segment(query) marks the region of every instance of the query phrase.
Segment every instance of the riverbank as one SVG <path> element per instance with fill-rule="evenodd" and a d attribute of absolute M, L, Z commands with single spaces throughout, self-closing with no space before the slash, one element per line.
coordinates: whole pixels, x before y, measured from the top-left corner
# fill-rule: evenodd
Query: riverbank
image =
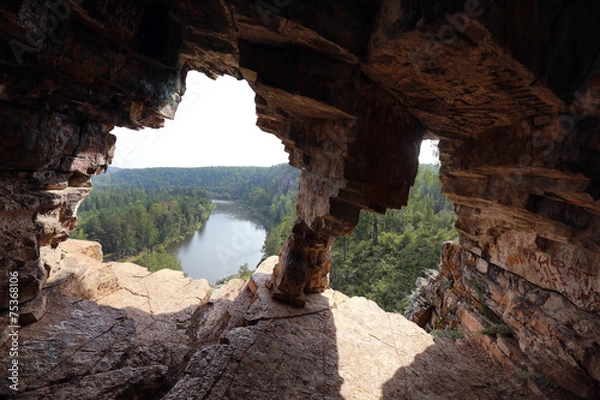
<path fill-rule="evenodd" d="M 71 238 L 96 241 L 101 242 L 109 260 L 123 260 L 131 257 L 136 260 L 143 252 L 165 248 L 170 244 L 180 240 L 198 229 L 208 218 L 214 206 L 207 191 L 191 188 L 175 188 L 170 190 L 158 189 L 135 189 L 115 187 L 92 191 L 89 197 L 82 204 L 78 213 L 79 222 L 77 229 L 72 233 Z"/>

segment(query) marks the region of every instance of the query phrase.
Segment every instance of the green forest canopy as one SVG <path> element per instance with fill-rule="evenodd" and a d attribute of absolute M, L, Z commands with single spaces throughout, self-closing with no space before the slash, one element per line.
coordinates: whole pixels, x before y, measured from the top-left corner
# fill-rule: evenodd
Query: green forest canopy
<path fill-rule="evenodd" d="M 120 258 L 138 254 L 144 251 L 164 250 L 165 245 L 182 238 L 200 228 L 208 217 L 213 206 L 209 194 L 205 190 L 189 188 L 151 189 L 114 187 L 93 190 L 80 207 L 78 228 L 71 234 L 74 238 L 94 240 L 102 244 L 104 252 L 111 258 Z"/>
<path fill-rule="evenodd" d="M 403 312 L 408 304 L 410 294 L 415 288 L 416 279 L 420 276 L 425 277 L 425 270 L 438 268 L 441 246 L 444 241 L 457 239 L 457 233 L 454 228 L 457 217 L 453 210 L 453 205 L 441 192 L 438 165 L 421 165 L 409 197 L 408 204 L 400 210 L 388 210 L 385 215 L 378 215 L 362 211 L 358 225 L 350 236 L 337 239 L 332 250 L 333 260 L 330 277 L 332 287 L 348 295 L 359 295 L 373 300 L 387 311 Z"/>

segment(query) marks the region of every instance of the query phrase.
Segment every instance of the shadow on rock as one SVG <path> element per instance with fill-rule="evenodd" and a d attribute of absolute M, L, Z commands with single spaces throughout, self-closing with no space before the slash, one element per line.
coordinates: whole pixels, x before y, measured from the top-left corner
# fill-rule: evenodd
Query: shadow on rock
<path fill-rule="evenodd" d="M 397 370 L 393 377 L 384 384 L 382 398 L 386 400 L 398 400 L 402 399 L 411 400 L 451 399 L 472 400 L 543 400 L 554 399 L 559 400 L 576 399 L 572 395 L 554 390 L 549 390 L 545 393 L 534 394 L 527 387 L 527 382 L 504 370 L 498 365 L 493 363 L 483 351 L 473 342 L 462 340 L 455 342 L 445 339 L 435 339 L 435 344 L 427 348 L 424 352 L 417 354 L 410 364 Z"/>
<path fill-rule="evenodd" d="M 335 326 L 327 297 L 320 295 L 310 295 L 310 305 L 302 310 L 270 300 L 265 283 L 272 275 L 258 272 L 249 283 L 236 279 L 213 291 L 205 280 L 193 280 L 176 271 L 162 270 L 152 274 L 137 265 L 125 263 L 102 263 L 99 258 L 81 254 L 67 254 L 56 267 L 44 291 L 46 308 L 35 323 L 22 327 L 19 333 L 19 392 L 1 389 L 0 398 L 45 399 L 276 399 L 339 399 L 342 380 L 338 374 Z M 8 350 L 5 343 L 0 349 L 4 353 Z M 266 263 L 272 268 L 275 258 Z"/>
<path fill-rule="evenodd" d="M 277 257 L 265 261 L 254 274 L 246 289 L 228 308 L 229 323 L 221 332 L 218 343 L 202 347 L 193 355 L 182 377 L 164 399 L 341 399 L 340 390 L 343 381 L 338 372 L 338 358 L 335 325 L 331 309 L 331 298 L 321 294 L 312 294 L 307 296 L 306 308 L 295 308 L 271 299 L 267 282 L 273 278 L 271 272 Z M 211 328 L 209 337 L 215 342 L 215 330 Z M 207 314 L 202 320 L 209 321 L 213 318 Z M 206 327 L 212 325 L 204 323 L 201 331 L 206 332 Z"/>

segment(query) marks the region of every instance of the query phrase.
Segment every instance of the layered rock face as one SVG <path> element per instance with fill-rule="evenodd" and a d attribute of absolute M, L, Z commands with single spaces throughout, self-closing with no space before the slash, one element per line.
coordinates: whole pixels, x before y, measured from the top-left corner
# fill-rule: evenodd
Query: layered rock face
<path fill-rule="evenodd" d="M 529 386 L 536 391 L 552 382 L 583 398 L 596 398 L 599 364 L 597 342 L 600 323 L 595 313 L 584 311 L 555 291 L 547 290 L 535 285 L 518 275 L 491 263 L 458 244 L 446 243 L 443 248 L 440 275 L 426 286 L 421 288 L 421 292 L 409 311 L 410 319 L 429 330 L 436 329 L 459 329 L 479 343 L 491 354 L 510 370 L 530 379 Z"/>
<path fill-rule="evenodd" d="M 19 301 L 25 302 L 36 298 L 46 281 L 51 266 L 40 261 L 40 246 L 56 246 L 60 241 L 65 240 L 76 225 L 76 210 L 91 188 L 89 175 L 105 171 L 111 159 L 114 149 L 115 139 L 101 124 L 88 122 L 76 124 L 57 113 L 3 105 L 2 140 L 0 147 L 1 170 L 0 201 L 1 238 L 0 251 L 0 264 L 4 273 L 0 274 L 0 302 L 2 308 L 8 308 L 8 271 L 19 271 Z"/>
<path fill-rule="evenodd" d="M 302 305 L 303 293 L 326 290 L 331 238 L 349 233 L 356 224 L 360 208 L 378 212 L 403 206 L 415 176 L 420 141 L 423 137 L 440 138 L 443 189 L 456 205 L 462 250 L 476 258 L 475 265 L 486 265 L 540 290 L 554 294 L 596 322 L 599 311 L 600 164 L 598 68 L 600 5 L 585 1 L 389 1 L 266 1 L 210 0 L 200 3 L 184 0 L 108 2 L 27 0 L 0 5 L 0 93 L 2 149 L 0 153 L 0 262 L 4 271 L 19 271 L 20 303 L 36 300 L 52 266 L 39 260 L 41 247 L 57 245 L 75 225 L 77 205 L 89 190 L 89 176 L 104 170 L 110 161 L 115 139 L 107 133 L 116 125 L 134 128 L 161 126 L 164 118 L 172 118 L 185 89 L 184 78 L 192 68 L 213 76 L 224 74 L 246 79 L 255 91 L 259 127 L 283 140 L 292 165 L 302 169 L 296 223 L 275 271 L 278 297 Z M 598 396 L 598 343 L 581 333 L 577 353 L 568 364 L 568 375 L 584 382 L 582 391 L 563 379 L 556 381 L 584 398 Z M 496 309 L 533 365 L 554 364 L 547 332 L 531 330 L 534 346 L 526 346 L 519 326 L 510 323 L 514 309 Z M 503 280 L 496 291 L 485 290 L 494 278 L 481 273 L 481 291 L 490 305 L 495 292 L 513 296 L 520 292 Z M 558 319 L 555 339 L 568 338 L 571 322 Z M 0 277 L 0 308 L 8 301 L 5 274 Z M 472 264 L 462 262 L 455 272 L 468 277 Z M 461 290 L 463 302 L 476 304 L 479 298 Z"/>

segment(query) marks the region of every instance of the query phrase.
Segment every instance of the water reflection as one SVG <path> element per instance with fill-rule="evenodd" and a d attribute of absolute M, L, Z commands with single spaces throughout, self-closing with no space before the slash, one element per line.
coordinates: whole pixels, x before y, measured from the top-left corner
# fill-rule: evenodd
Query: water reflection
<path fill-rule="evenodd" d="M 258 264 L 262 256 L 262 248 L 266 234 L 265 229 L 248 210 L 238 203 L 230 201 L 214 200 L 215 207 L 205 225 L 193 234 L 169 249 L 181 259 L 185 273 L 194 279 L 205 278 L 212 284 L 221 278 L 238 272 L 239 267 L 246 262 L 251 270 Z"/>

